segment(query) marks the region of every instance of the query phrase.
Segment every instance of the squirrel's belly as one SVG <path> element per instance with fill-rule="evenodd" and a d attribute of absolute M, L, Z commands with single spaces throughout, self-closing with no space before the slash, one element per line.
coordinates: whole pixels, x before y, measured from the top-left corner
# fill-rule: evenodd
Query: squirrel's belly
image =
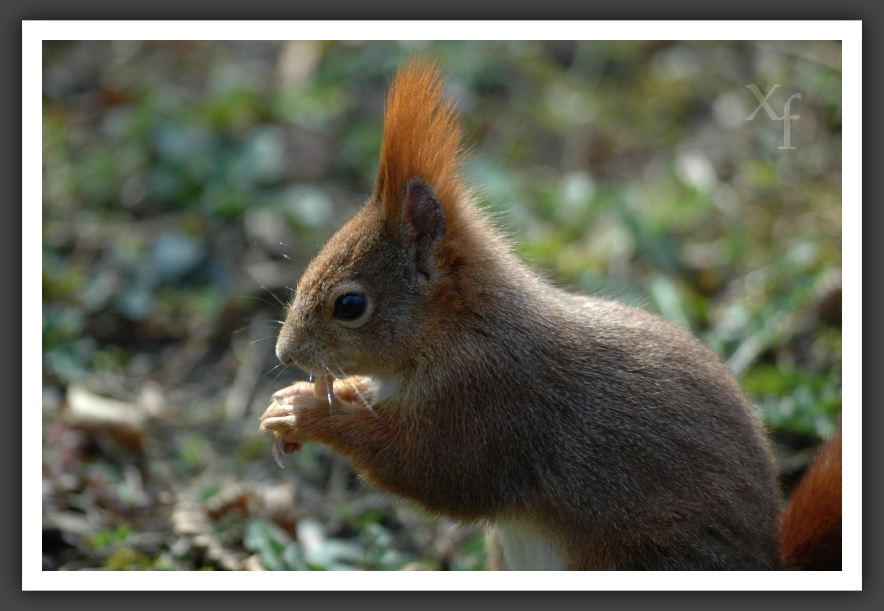
<path fill-rule="evenodd" d="M 504 521 L 497 523 L 498 538 L 503 554 L 507 570 L 564 570 L 565 566 L 564 558 L 548 538 L 532 526 L 522 523 Z"/>

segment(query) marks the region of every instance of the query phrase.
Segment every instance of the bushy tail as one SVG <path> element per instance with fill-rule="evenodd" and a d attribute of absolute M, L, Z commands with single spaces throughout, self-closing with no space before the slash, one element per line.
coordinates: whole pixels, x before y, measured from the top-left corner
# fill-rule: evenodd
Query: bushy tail
<path fill-rule="evenodd" d="M 822 447 L 793 494 L 784 517 L 781 546 L 785 569 L 790 570 L 842 570 L 842 467 L 841 430 Z"/>

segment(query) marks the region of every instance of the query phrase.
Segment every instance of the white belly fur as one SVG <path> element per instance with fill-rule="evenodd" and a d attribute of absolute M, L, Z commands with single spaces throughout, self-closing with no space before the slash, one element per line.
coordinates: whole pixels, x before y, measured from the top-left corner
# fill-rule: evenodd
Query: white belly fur
<path fill-rule="evenodd" d="M 525 524 L 510 522 L 499 522 L 497 526 L 499 542 L 502 548 L 507 570 L 550 570 L 559 571 L 565 568 L 564 558 L 552 542 L 536 529 Z"/>
<path fill-rule="evenodd" d="M 399 389 L 399 382 L 394 379 L 388 379 L 370 378 L 369 391 L 371 397 L 372 403 L 377 404 L 385 402 L 394 396 Z"/>

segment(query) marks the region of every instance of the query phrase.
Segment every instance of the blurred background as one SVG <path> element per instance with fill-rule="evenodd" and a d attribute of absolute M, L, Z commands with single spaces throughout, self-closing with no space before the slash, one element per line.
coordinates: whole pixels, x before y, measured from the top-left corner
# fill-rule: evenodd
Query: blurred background
<path fill-rule="evenodd" d="M 835 433 L 841 410 L 841 46 L 838 42 L 199 42 L 77 41 L 43 43 L 42 321 L 43 569 L 239 570 L 484 569 L 485 561 L 478 527 L 458 527 L 362 486 L 342 460 L 311 443 L 279 470 L 267 440 L 258 436 L 258 420 L 274 391 L 305 376 L 276 362 L 273 345 L 289 294 L 307 261 L 369 195 L 376 175 L 385 91 L 401 59 L 427 49 L 442 60 L 466 124 L 473 156 L 466 172 L 530 265 L 571 289 L 606 295 L 659 313 L 701 337 L 735 372 L 772 434 L 787 494 L 821 441 Z"/>

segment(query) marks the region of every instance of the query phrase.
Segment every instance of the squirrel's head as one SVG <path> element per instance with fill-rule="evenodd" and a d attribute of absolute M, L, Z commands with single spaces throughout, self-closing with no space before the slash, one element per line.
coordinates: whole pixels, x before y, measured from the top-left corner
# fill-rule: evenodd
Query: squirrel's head
<path fill-rule="evenodd" d="M 439 292 L 447 283 L 441 276 L 439 249 L 445 230 L 444 214 L 430 187 L 418 179 L 405 185 L 400 200 L 401 216 L 393 222 L 384 214 L 392 208 L 374 200 L 370 201 L 334 235 L 308 266 L 299 282 L 276 347 L 277 356 L 283 364 L 295 364 L 307 371 L 319 375 L 382 375 L 399 371 L 431 332 L 438 313 Z"/>
<path fill-rule="evenodd" d="M 437 64 L 418 57 L 400 70 L 392 84 L 385 109 L 384 134 L 377 182 L 373 194 L 357 215 L 335 234 L 309 266 L 300 281 L 277 344 L 276 354 L 284 364 L 293 363 L 316 375 L 387 375 L 405 370 L 409 359 L 417 357 L 431 336 L 447 324 L 470 298 L 471 286 L 480 286 L 474 275 L 490 265 L 506 248 L 472 203 L 473 195 L 460 179 L 462 127 L 444 93 L 444 84 Z"/>

